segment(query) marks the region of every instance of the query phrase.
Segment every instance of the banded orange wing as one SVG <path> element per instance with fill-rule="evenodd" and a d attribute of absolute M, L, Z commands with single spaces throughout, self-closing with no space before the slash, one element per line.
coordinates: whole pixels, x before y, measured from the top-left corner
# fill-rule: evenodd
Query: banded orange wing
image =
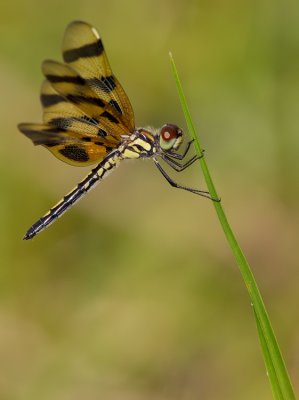
<path fill-rule="evenodd" d="M 35 145 L 42 145 L 52 152 L 57 158 L 65 162 L 74 166 L 85 166 L 96 163 L 112 151 L 115 145 L 95 136 L 90 136 L 81 132 L 71 131 L 53 125 L 53 126 L 45 124 L 27 124 L 20 124 L 19 127 L 23 134 L 30 138 Z"/>
<path fill-rule="evenodd" d="M 64 61 L 76 71 L 81 76 L 100 98 L 104 100 L 112 106 L 117 112 L 118 116 L 123 124 L 131 131 L 135 128 L 134 119 L 134 113 L 128 97 L 113 73 L 106 55 L 102 41 L 97 31 L 90 25 L 83 22 L 75 21 L 68 26 L 65 33 L 63 41 L 63 55 Z"/>
<path fill-rule="evenodd" d="M 41 88 L 41 101 L 43 108 L 43 124 L 23 123 L 18 125 L 20 131 L 36 145 L 42 145 L 58 158 L 72 165 L 78 166 L 98 163 L 82 181 L 47 213 L 31 226 L 23 239 L 31 239 L 52 223 L 80 199 L 124 159 L 151 158 L 159 170 L 172 186 L 179 188 L 210 198 L 209 192 L 179 185 L 164 171 L 157 158 L 159 157 L 175 170 L 179 172 L 191 165 L 199 157 L 195 156 L 186 162 L 182 162 L 190 149 L 191 142 L 188 143 L 183 154 L 176 153 L 182 142 L 182 131 L 174 124 L 165 124 L 160 130 L 139 128 L 135 129 L 134 116 L 129 99 L 111 69 L 100 36 L 92 26 L 82 21 L 74 21 L 67 27 L 63 41 L 63 55 L 64 63 L 48 60 L 43 63 L 42 68 L 45 79 Z"/>
<path fill-rule="evenodd" d="M 75 21 L 67 27 L 63 42 L 63 52 L 65 61 L 70 65 L 46 59 L 41 68 L 46 78 L 41 89 L 41 100 L 44 111 L 44 124 L 49 125 L 51 129 L 42 127 L 38 124 L 20 124 L 19 129 L 29 138 L 35 138 L 34 143 L 43 145 L 58 158 L 72 165 L 82 166 L 94 163 L 101 160 L 104 156 L 119 144 L 122 136 L 127 135 L 134 129 L 134 117 L 131 105 L 122 87 L 112 73 L 101 39 L 95 29 L 85 22 Z M 53 131 L 49 142 L 49 132 L 55 130 L 55 141 L 53 141 Z"/>

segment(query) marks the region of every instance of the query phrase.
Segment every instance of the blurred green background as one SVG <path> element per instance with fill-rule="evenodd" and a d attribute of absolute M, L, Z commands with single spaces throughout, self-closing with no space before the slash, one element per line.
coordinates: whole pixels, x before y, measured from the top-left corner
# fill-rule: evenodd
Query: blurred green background
<path fill-rule="evenodd" d="M 178 0 L 160 1 L 130 0 L 126 1 L 76 0 L 71 1 L 3 0 L 1 4 L 0 25 L 1 121 L 0 284 L 0 400 L 67 400 L 82 399 L 169 400 L 272 399 L 266 375 L 248 295 L 219 225 L 211 202 L 188 193 L 172 189 L 150 162 L 132 161 L 124 164 L 61 219 L 31 242 L 21 241 L 26 229 L 74 186 L 89 171 L 65 165 L 42 148 L 36 148 L 16 130 L 17 122 L 41 122 L 39 89 L 42 78 L 39 65 L 46 57 L 61 60 L 60 48 L 64 29 L 71 20 L 80 19 L 93 23 L 102 36 L 113 69 L 129 95 L 135 111 L 137 126 L 149 125 L 160 126 L 166 122 L 174 122 L 186 129 L 168 59 L 168 50 L 173 52 L 209 165 L 228 217 L 251 264 L 264 298 L 295 387 L 299 391 L 298 239 L 299 235 L 298 201 L 299 51 L 299 1 Z M 197 165 L 176 178 L 193 187 L 205 187 Z"/>

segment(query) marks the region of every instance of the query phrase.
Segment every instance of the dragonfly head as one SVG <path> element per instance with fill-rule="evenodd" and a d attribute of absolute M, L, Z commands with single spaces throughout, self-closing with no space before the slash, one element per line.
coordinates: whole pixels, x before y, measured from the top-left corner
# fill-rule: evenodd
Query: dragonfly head
<path fill-rule="evenodd" d="M 173 124 L 164 124 L 160 130 L 159 137 L 159 142 L 160 146 L 163 151 L 176 150 L 178 149 L 182 142 L 183 138 L 183 133 L 181 129 L 177 126 Z"/>

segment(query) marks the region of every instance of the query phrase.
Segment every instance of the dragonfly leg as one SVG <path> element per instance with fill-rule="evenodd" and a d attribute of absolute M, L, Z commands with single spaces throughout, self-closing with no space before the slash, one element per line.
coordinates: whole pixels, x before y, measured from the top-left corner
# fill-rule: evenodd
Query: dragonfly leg
<path fill-rule="evenodd" d="M 179 160 L 183 160 L 188 153 L 190 149 L 191 145 L 194 141 L 194 139 L 192 139 L 192 140 L 188 142 L 182 154 L 179 154 L 172 150 L 168 151 L 167 155 L 168 154 L 171 157 Z M 204 154 L 205 150 L 202 150 L 202 153 L 201 158 Z"/>
<path fill-rule="evenodd" d="M 196 161 L 202 157 L 201 155 L 200 157 L 196 155 L 194 156 L 188 161 L 182 164 L 172 159 L 165 154 L 166 155 L 162 155 L 162 159 L 171 167 L 175 170 L 175 171 L 180 172 L 184 170 L 190 166 Z"/>
<path fill-rule="evenodd" d="M 171 186 L 177 188 L 185 190 L 209 199 L 213 201 L 220 202 L 220 199 L 218 199 L 211 197 L 210 193 L 207 191 L 191 188 L 181 185 L 174 181 L 165 171 L 159 163 L 157 159 L 153 158 L 155 164 L 161 173 Z"/>
<path fill-rule="evenodd" d="M 172 150 L 171 149 L 168 153 L 171 157 L 181 160 L 186 156 L 189 151 L 190 148 L 192 143 L 194 142 L 194 138 L 193 140 L 189 141 L 186 146 L 182 154 L 179 154 Z"/>

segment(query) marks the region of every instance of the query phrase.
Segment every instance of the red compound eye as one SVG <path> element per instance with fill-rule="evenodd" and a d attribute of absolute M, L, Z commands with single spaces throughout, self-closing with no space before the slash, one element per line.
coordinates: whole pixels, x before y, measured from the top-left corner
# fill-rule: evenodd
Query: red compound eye
<path fill-rule="evenodd" d="M 182 136 L 182 131 L 176 125 L 172 124 L 165 124 L 161 129 L 160 134 L 163 140 L 165 141 L 169 141 L 173 139 L 177 138 L 180 136 Z"/>

